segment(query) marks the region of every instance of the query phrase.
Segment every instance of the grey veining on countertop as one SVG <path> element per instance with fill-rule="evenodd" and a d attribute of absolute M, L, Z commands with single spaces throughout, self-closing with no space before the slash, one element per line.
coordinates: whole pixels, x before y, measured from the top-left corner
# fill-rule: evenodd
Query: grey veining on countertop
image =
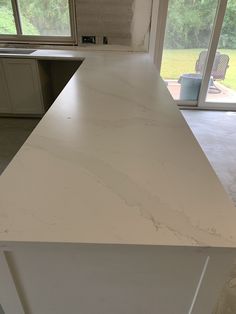
<path fill-rule="evenodd" d="M 105 243 L 236 247 L 236 211 L 202 151 L 168 92 L 163 82 L 159 77 L 148 55 L 144 53 L 106 52 L 73 52 L 68 54 L 84 60 L 81 66 L 0 178 L 0 241 L 64 242 L 83 243 Z M 53 55 L 59 56 L 66 55 L 66 52 L 36 51 L 38 57 Z"/>

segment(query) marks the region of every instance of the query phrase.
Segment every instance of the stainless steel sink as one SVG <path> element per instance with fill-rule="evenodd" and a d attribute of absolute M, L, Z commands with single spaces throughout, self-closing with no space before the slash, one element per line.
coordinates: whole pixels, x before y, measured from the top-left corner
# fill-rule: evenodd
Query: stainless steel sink
<path fill-rule="evenodd" d="M 3 48 L 1 49 L 0 50 L 0 54 L 31 54 L 37 50 L 23 49 L 17 49 L 19 48 L 15 49 L 14 48 L 8 49 Z"/>

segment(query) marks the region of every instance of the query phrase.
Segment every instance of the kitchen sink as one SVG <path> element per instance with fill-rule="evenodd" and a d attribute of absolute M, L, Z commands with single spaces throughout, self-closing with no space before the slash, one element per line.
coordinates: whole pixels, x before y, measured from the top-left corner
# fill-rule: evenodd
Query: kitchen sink
<path fill-rule="evenodd" d="M 4 48 L 0 49 L 0 54 L 31 54 L 37 50 L 23 49 L 13 49 L 15 48 L 9 49 Z"/>

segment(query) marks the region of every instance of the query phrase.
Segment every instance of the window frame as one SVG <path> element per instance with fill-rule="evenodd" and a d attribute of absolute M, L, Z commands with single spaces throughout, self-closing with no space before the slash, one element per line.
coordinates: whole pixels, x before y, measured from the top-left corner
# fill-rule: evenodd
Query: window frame
<path fill-rule="evenodd" d="M 0 43 L 21 43 L 44 44 L 62 44 L 73 45 L 77 43 L 76 29 L 75 8 L 75 0 L 68 0 L 69 8 L 70 26 L 71 32 L 71 36 L 52 36 L 30 35 L 26 35 L 22 34 L 22 29 L 19 9 L 18 0 L 11 0 L 14 18 L 16 29 L 17 34 L 0 34 Z"/>

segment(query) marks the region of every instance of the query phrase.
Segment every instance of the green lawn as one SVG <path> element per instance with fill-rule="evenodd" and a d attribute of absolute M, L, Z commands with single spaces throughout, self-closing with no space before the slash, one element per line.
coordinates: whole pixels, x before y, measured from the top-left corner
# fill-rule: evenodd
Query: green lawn
<path fill-rule="evenodd" d="M 180 49 L 166 50 L 165 48 L 163 55 L 162 67 L 161 72 L 162 77 L 166 79 L 178 79 L 182 73 L 195 73 L 195 64 L 200 52 L 205 49 Z M 235 90 L 236 92 L 236 50 L 223 49 L 218 50 L 222 53 L 229 55 L 230 59 L 229 63 L 229 67 L 227 71 L 225 80 L 220 82 L 224 85 Z"/>

